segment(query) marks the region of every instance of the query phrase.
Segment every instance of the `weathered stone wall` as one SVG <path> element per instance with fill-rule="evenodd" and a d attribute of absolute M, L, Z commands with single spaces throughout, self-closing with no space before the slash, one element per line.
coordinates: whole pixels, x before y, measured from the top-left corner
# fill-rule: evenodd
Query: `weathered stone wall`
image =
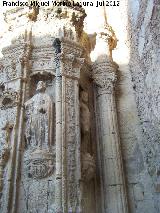
<path fill-rule="evenodd" d="M 159 198 L 160 200 L 159 177 L 159 166 L 160 160 L 159 156 L 160 146 L 159 141 L 160 137 L 159 126 L 159 112 L 160 108 L 159 104 L 160 98 L 159 100 L 160 77 L 159 79 L 160 57 L 160 39 L 159 35 L 160 23 L 160 1 L 152 0 L 145 1 L 129 1 L 128 9 L 128 13 L 129 19 L 128 28 L 130 48 L 130 69 L 132 77 L 133 87 L 136 99 L 138 114 L 140 122 L 140 126 L 142 131 L 142 143 L 144 160 L 146 171 L 149 175 L 150 180 L 148 186 L 147 184 L 146 193 L 144 190 L 144 198 L 148 201 L 145 201 L 145 207 L 140 207 L 146 212 L 160 212 Z M 144 186 L 147 183 L 145 175 L 142 182 Z"/>

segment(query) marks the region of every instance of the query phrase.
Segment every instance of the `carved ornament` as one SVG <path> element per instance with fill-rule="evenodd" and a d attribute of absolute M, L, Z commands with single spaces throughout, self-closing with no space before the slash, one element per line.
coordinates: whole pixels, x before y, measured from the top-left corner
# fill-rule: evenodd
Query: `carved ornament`
<path fill-rule="evenodd" d="M 45 178 L 53 174 L 54 170 L 54 164 L 55 166 L 54 158 L 54 154 L 50 152 L 46 151 L 48 150 L 42 150 L 38 149 L 32 153 L 29 159 L 27 165 L 28 163 L 28 177 L 36 179 L 40 179 Z"/>
<path fill-rule="evenodd" d="M 58 58 L 62 68 L 60 70 L 60 75 L 66 76 L 68 77 L 75 78 L 79 79 L 80 77 L 80 70 L 82 66 L 83 65 L 85 60 L 84 58 L 76 57 L 75 54 L 70 53 L 70 54 L 59 53 L 58 56 Z"/>
<path fill-rule="evenodd" d="M 0 109 L 5 109 L 14 107 L 18 105 L 20 98 L 19 93 L 10 89 L 3 91 L 0 97 Z"/>
<path fill-rule="evenodd" d="M 114 88 L 115 83 L 117 79 L 117 76 L 116 71 L 117 67 L 113 62 L 109 61 L 103 61 L 101 62 L 97 62 L 93 64 L 92 69 L 93 75 L 92 73 L 93 80 L 98 87 L 105 89 L 106 92 L 111 94 Z"/>

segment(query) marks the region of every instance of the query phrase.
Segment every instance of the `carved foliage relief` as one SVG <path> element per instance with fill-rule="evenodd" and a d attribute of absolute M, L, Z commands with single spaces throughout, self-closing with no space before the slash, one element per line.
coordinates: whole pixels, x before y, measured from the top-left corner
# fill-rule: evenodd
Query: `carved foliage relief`
<path fill-rule="evenodd" d="M 66 133 L 67 153 L 67 171 L 68 187 L 67 192 L 68 190 L 68 195 L 70 206 L 74 212 L 76 208 L 76 205 L 78 205 L 79 194 L 78 185 L 77 186 L 78 182 L 77 169 L 78 171 L 77 165 L 78 167 L 77 160 L 78 156 L 77 155 L 77 150 L 79 146 L 79 134 L 77 126 L 78 125 L 76 105 L 76 92 L 78 92 L 78 82 L 71 79 L 66 79 L 66 110 Z"/>

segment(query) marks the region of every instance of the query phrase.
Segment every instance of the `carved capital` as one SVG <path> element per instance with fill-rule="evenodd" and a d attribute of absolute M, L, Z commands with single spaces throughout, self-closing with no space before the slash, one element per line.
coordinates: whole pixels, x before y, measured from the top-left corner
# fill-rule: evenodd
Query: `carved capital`
<path fill-rule="evenodd" d="M 55 44 L 54 42 L 55 52 L 55 66 L 57 70 L 57 75 L 60 75 L 65 76 L 71 78 L 79 79 L 80 77 L 80 70 L 85 60 L 84 58 L 81 58 L 82 51 L 82 47 L 77 44 L 76 42 L 72 42 L 67 40 L 61 39 L 63 40 L 57 39 L 56 40 Z"/>
<path fill-rule="evenodd" d="M 93 74 L 92 75 L 94 82 L 98 87 L 103 89 L 106 93 L 112 93 L 114 89 L 115 83 L 117 79 L 117 73 L 116 75 L 117 65 L 112 62 L 114 61 L 107 60 L 109 61 L 105 60 L 103 61 L 97 61 L 93 64 L 92 69 Z"/>

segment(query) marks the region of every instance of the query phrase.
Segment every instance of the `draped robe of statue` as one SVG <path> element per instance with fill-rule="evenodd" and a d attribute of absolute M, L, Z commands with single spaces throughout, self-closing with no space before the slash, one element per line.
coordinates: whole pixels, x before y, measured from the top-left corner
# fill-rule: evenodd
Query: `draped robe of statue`
<path fill-rule="evenodd" d="M 25 133 L 27 141 L 27 146 L 35 147 L 36 149 L 41 150 L 51 151 L 51 149 L 53 137 L 52 138 L 53 128 L 52 124 L 53 122 L 53 106 L 51 98 L 48 94 L 45 93 L 46 87 L 44 82 L 43 81 L 39 81 L 37 86 L 36 93 L 31 99 L 27 101 L 25 105 L 27 118 L 26 127 L 26 133 Z"/>

